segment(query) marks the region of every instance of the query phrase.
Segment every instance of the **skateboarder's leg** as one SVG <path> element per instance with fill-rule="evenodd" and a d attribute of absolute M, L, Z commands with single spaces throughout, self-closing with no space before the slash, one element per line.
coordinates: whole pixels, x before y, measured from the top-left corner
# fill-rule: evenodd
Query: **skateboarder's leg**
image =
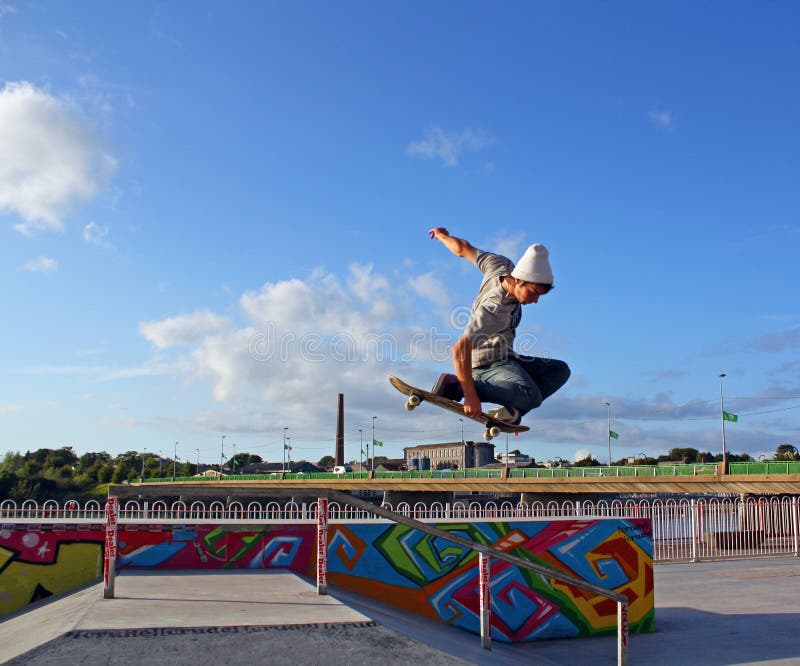
<path fill-rule="evenodd" d="M 569 366 L 563 361 L 554 359 L 524 356 L 519 356 L 517 360 L 530 376 L 541 392 L 542 401 L 551 396 L 565 384 L 571 373 Z"/>
<path fill-rule="evenodd" d="M 494 403 L 517 410 L 523 414 L 540 405 L 543 399 L 541 391 L 529 373 L 515 359 L 507 359 L 488 365 L 473 369 L 473 378 L 478 395 L 482 402 L 489 402 Z"/>

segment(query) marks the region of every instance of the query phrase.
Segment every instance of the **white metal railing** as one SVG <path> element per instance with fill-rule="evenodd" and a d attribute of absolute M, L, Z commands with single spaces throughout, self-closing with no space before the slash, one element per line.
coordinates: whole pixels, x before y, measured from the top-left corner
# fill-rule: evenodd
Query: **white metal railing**
<path fill-rule="evenodd" d="M 611 517 L 652 519 L 654 558 L 656 562 L 694 561 L 751 557 L 800 556 L 800 517 L 797 497 L 773 497 L 742 500 L 737 498 L 712 499 L 622 500 L 606 501 L 514 503 L 510 501 L 485 503 L 458 501 L 447 503 L 382 505 L 402 515 L 422 521 L 497 520 Z M 220 501 L 172 502 L 127 500 L 120 510 L 119 523 L 158 523 L 162 524 L 215 523 L 247 524 L 252 522 L 313 523 L 316 519 L 316 503 L 249 502 L 246 506 L 237 501 L 226 504 Z M 1 500 L 0 505 L 0 521 L 5 525 L 16 523 L 41 524 L 99 523 L 105 521 L 104 508 L 96 499 L 82 504 L 76 500 L 39 502 L 26 500 L 19 504 L 13 500 Z M 371 513 L 351 506 L 330 502 L 329 515 L 332 522 L 382 520 Z"/>

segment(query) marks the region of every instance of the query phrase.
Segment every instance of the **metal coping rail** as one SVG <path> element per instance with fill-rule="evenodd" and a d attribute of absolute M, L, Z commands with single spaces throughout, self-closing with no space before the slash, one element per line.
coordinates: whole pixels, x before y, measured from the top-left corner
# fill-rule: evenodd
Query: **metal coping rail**
<path fill-rule="evenodd" d="M 513 565 L 588 591 L 616 602 L 618 606 L 618 665 L 627 664 L 628 628 L 627 624 L 628 600 L 626 596 L 543 565 L 537 564 L 495 548 L 480 543 L 424 523 L 378 506 L 339 491 L 329 489 L 323 494 L 329 499 L 374 513 L 385 518 L 488 556 L 505 561 Z"/>

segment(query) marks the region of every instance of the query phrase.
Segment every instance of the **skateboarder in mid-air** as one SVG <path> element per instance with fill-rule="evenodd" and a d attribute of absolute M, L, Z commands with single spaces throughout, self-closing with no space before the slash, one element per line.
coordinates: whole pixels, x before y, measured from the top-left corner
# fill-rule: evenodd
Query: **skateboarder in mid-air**
<path fill-rule="evenodd" d="M 542 243 L 529 246 L 516 266 L 506 257 L 477 249 L 465 240 L 451 236 L 445 228 L 435 228 L 429 231 L 430 238 L 441 241 L 451 252 L 475 263 L 482 273 L 483 277 L 466 329 L 452 349 L 456 375 L 441 374 L 431 392 L 456 401 L 464 400 L 464 414 L 471 417 L 481 414 L 481 401 L 494 403 L 502 406 L 487 413 L 511 424 L 518 424 L 524 414 L 537 407 L 566 383 L 570 375 L 570 369 L 564 361 L 518 355 L 512 350 L 515 334 L 521 318 L 521 305 L 534 303 L 553 288 L 553 276 L 549 261 L 549 252 Z"/>

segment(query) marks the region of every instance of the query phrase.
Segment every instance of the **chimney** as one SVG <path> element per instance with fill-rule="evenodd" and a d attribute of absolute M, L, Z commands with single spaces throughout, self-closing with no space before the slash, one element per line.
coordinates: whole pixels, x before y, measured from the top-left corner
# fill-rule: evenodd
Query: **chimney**
<path fill-rule="evenodd" d="M 337 419 L 336 440 L 335 465 L 340 466 L 345 465 L 344 452 L 344 396 L 341 392 L 338 396 L 338 410 Z"/>

